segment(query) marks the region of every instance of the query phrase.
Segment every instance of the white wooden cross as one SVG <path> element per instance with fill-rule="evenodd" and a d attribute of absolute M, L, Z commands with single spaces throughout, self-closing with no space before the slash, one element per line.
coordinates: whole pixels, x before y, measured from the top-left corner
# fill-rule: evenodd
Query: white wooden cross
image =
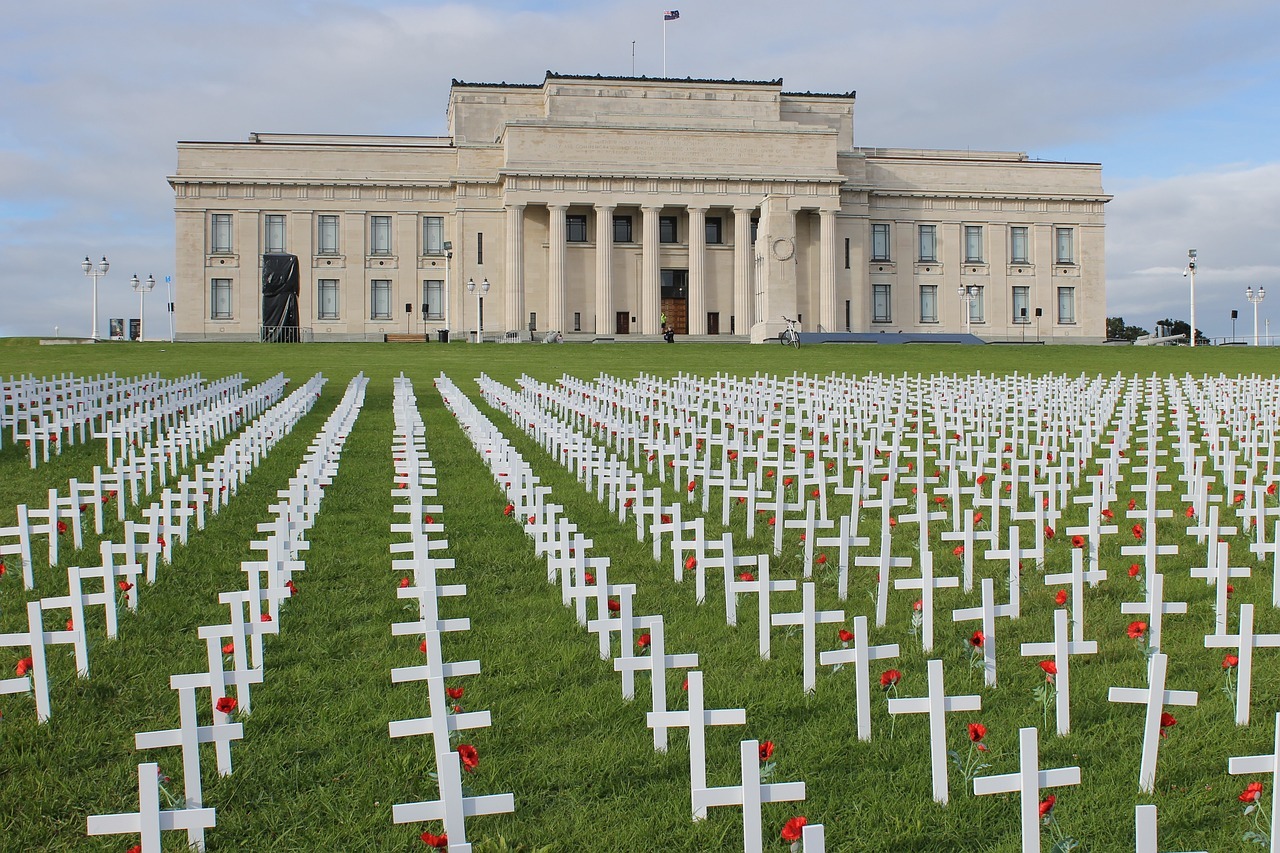
<path fill-rule="evenodd" d="M 0 648 L 9 647 L 29 648 L 32 664 L 27 677 L 5 681 L 28 681 L 34 696 L 38 722 L 45 723 L 51 716 L 47 663 L 47 645 L 73 644 L 77 639 L 78 630 L 43 631 L 43 608 L 39 600 L 27 602 L 28 627 L 27 631 L 0 634 Z"/>
<path fill-rule="evenodd" d="M 927 653 L 932 651 L 934 642 L 934 593 L 935 589 L 959 587 L 959 579 L 954 576 L 935 577 L 933 569 L 933 555 L 926 547 L 920 554 L 920 577 L 916 578 L 894 579 L 894 589 L 919 589 L 921 593 L 922 634 L 922 649 Z"/>
<path fill-rule="evenodd" d="M 994 579 L 984 577 L 981 582 L 981 603 L 979 607 L 956 609 L 952 611 L 953 622 L 981 620 L 983 639 L 982 648 L 984 663 L 984 683 L 989 687 L 997 687 L 996 656 L 996 617 L 1007 617 L 1012 615 L 1011 605 L 994 605 Z"/>
<path fill-rule="evenodd" d="M 1205 648 L 1233 648 L 1237 650 L 1236 723 L 1239 727 L 1249 725 L 1254 648 L 1280 648 L 1280 634 L 1254 634 L 1254 604 L 1246 603 L 1240 605 L 1239 633 L 1234 635 L 1224 634 L 1207 635 L 1204 639 Z"/>
<path fill-rule="evenodd" d="M 470 853 L 472 846 L 466 839 L 465 818 L 475 816 L 510 813 L 515 810 L 514 797 L 511 793 L 472 797 L 463 795 L 460 762 L 458 752 L 445 752 L 445 759 L 437 768 L 441 800 L 393 804 L 392 812 L 393 824 L 401 824 L 437 820 L 443 820 L 445 833 L 449 838 L 448 853 Z"/>
<path fill-rule="evenodd" d="M 695 807 L 700 804 L 704 807 L 741 806 L 743 811 L 744 853 L 764 853 L 761 804 L 767 803 L 799 801 L 805 799 L 805 782 L 762 784 L 760 780 L 759 763 L 759 741 L 747 740 L 740 743 L 740 757 L 742 784 L 734 786 L 694 789 L 693 796 Z"/>
<path fill-rule="evenodd" d="M 1280 831 L 1277 831 L 1276 821 L 1280 816 L 1280 713 L 1276 714 L 1275 738 L 1272 752 L 1267 754 L 1229 758 L 1228 772 L 1232 775 L 1239 775 L 1260 773 L 1271 774 L 1270 834 L 1269 853 L 1280 853 Z M 1264 808 L 1260 800 L 1254 804 L 1259 808 Z"/>
<path fill-rule="evenodd" d="M 1157 805 L 1141 804 L 1135 807 L 1135 824 L 1136 844 L 1135 853 L 1160 853 L 1157 841 Z"/>
<path fill-rule="evenodd" d="M 1107 577 L 1106 569 L 1096 569 L 1084 570 L 1084 549 L 1072 548 L 1072 570 L 1068 573 L 1045 574 L 1044 580 L 1045 586 L 1066 583 L 1071 584 L 1070 598 L 1072 611 L 1073 635 L 1073 642 L 1084 642 L 1083 620 L 1084 616 L 1084 585 L 1087 581 L 1092 587 Z M 1093 565 L 1098 565 L 1094 560 Z"/>
<path fill-rule="evenodd" d="M 21 567 L 24 589 L 29 590 L 34 589 L 34 581 L 31 543 L 32 531 L 29 518 L 29 511 L 25 503 L 16 506 L 17 525 L 8 527 L 0 527 L 0 562 L 3 562 L 5 556 L 17 556 Z M 16 541 L 5 542 L 4 539 L 12 539 Z"/>
<path fill-rule="evenodd" d="M 1173 691 L 1165 689 L 1168 659 L 1164 653 L 1157 652 L 1151 656 L 1149 667 L 1149 688 L 1129 688 L 1111 687 L 1108 696 L 1110 702 L 1144 704 L 1146 709 L 1139 779 L 1139 790 L 1144 793 L 1153 793 L 1161 724 L 1161 718 L 1165 705 L 1186 706 L 1196 706 L 1199 694 L 1195 691 Z"/>
<path fill-rule="evenodd" d="M 1013 614 L 1011 618 L 1016 619 L 1020 616 L 1021 583 L 1020 579 L 1022 558 L 1036 556 L 1035 549 L 1021 549 L 1020 544 L 1020 529 L 1017 525 L 1013 525 L 1008 528 L 1008 547 L 1004 549 L 989 549 L 983 553 L 985 559 L 1006 559 L 1008 567 L 1010 605 L 1013 609 Z"/>
<path fill-rule="evenodd" d="M 1189 576 L 1207 579 L 1208 584 L 1215 588 L 1215 632 L 1224 635 L 1227 631 L 1227 609 L 1229 578 L 1251 577 L 1251 566 L 1230 566 L 1229 552 L 1230 544 L 1227 540 L 1218 540 L 1215 545 L 1212 541 L 1209 546 L 1210 551 L 1216 552 L 1217 557 L 1209 567 L 1194 567 L 1190 569 Z"/>
<path fill-rule="evenodd" d="M 851 548 L 863 548 L 869 546 L 871 538 L 857 535 L 856 508 L 854 513 L 841 516 L 839 520 L 838 535 L 830 537 L 815 537 L 814 544 L 818 547 L 834 547 L 838 549 L 838 569 L 837 596 L 840 601 L 847 600 Z"/>
<path fill-rule="evenodd" d="M 943 661 L 931 658 L 927 664 L 927 695 L 916 698 L 893 698 L 888 701 L 889 714 L 928 713 L 929 726 L 933 797 L 936 802 L 945 805 L 949 799 L 949 784 L 947 770 L 947 754 L 945 719 L 945 713 L 980 711 L 981 707 L 981 696 L 969 695 L 950 697 L 945 695 L 943 673 Z"/>
<path fill-rule="evenodd" d="M 1059 609 L 1054 611 L 1054 638 L 1052 642 L 1042 643 L 1022 643 L 1021 656 L 1026 657 L 1053 656 L 1057 671 L 1054 682 L 1056 698 L 1055 713 L 1057 732 L 1062 737 L 1070 732 L 1070 684 L 1069 661 L 1071 654 L 1096 654 L 1098 650 L 1096 641 L 1068 640 L 1068 615 L 1066 610 Z"/>
<path fill-rule="evenodd" d="M 820 665 L 838 665 L 854 663 L 854 682 L 855 704 L 858 738 L 863 741 L 871 741 L 870 682 L 870 661 L 899 657 L 899 644 L 869 645 L 867 617 L 859 615 L 852 620 L 854 638 L 850 646 L 822 652 L 819 656 Z"/>
<path fill-rule="evenodd" d="M 1147 594 L 1144 602 L 1122 602 L 1120 608 L 1123 614 L 1147 614 L 1149 620 L 1148 629 L 1149 645 L 1158 649 L 1162 647 L 1162 628 L 1163 616 L 1167 614 L 1178 615 L 1187 613 L 1187 602 L 1164 602 L 1164 576 L 1158 572 L 1153 572 L 1148 577 L 1146 583 Z"/>
<path fill-rule="evenodd" d="M 432 735 L 437 764 L 443 764 L 450 749 L 450 735 L 456 731 L 489 727 L 491 723 L 490 713 L 486 711 L 450 713 L 447 699 L 445 679 L 439 675 L 426 678 L 429 716 L 400 720 L 394 720 L 389 722 L 389 737 L 393 739 L 418 736 L 426 734 Z M 439 634 L 428 638 L 428 644 L 439 643 Z"/>
<path fill-rule="evenodd" d="M 652 712 L 659 717 L 667 711 L 666 702 L 666 673 L 668 669 L 692 668 L 698 666 L 698 653 L 666 655 L 663 619 L 657 615 L 649 630 L 650 636 L 649 653 L 641 656 L 635 656 L 628 653 L 613 660 L 615 671 L 622 672 L 629 670 L 633 672 L 646 671 L 650 673 Z M 654 725 L 654 749 L 664 753 L 667 748 L 667 726 Z M 633 699 L 634 689 L 632 695 L 624 696 L 626 700 Z"/>
<path fill-rule="evenodd" d="M 806 579 L 812 576 L 814 561 L 814 554 L 818 529 L 831 529 L 834 525 L 834 521 L 827 519 L 819 519 L 817 511 L 817 502 L 813 500 L 806 500 L 805 505 L 805 517 L 778 522 L 788 528 L 801 530 L 804 543 L 803 556 L 803 575 Z"/>
<path fill-rule="evenodd" d="M 155 763 L 138 764 L 138 780 L 140 807 L 138 812 L 88 816 L 86 833 L 90 836 L 108 835 L 141 834 L 141 853 L 161 853 L 161 831 L 187 830 L 189 835 L 193 829 L 203 830 L 216 825 L 215 810 L 211 808 L 187 808 L 176 810 L 161 810 L 159 800 L 159 766 Z"/>
<path fill-rule="evenodd" d="M 735 592 L 756 593 L 759 606 L 758 611 L 759 651 L 761 659 L 768 660 L 771 654 L 771 627 L 772 623 L 771 594 L 775 592 L 794 591 L 797 583 L 793 580 L 773 581 L 770 576 L 770 559 L 768 554 L 760 554 L 758 558 L 756 581 L 734 581 Z"/>
<path fill-rule="evenodd" d="M 612 637 L 615 632 L 619 635 L 620 654 L 629 654 L 634 644 L 636 630 L 647 631 L 658 616 L 634 616 L 633 603 L 636 588 L 635 584 L 607 585 L 603 574 L 597 581 L 597 589 L 601 592 L 597 597 L 597 618 L 589 621 L 587 627 L 589 632 L 598 634 L 600 659 L 607 660 L 612 657 Z M 624 699 L 633 691 L 633 671 L 625 670 L 622 675 Z M 608 609 L 608 593 L 616 594 L 619 606 L 616 617 Z"/>
<path fill-rule="evenodd" d="M 974 511 L 970 509 L 965 509 L 963 519 L 963 523 L 959 531 L 944 531 L 941 535 L 942 541 L 955 541 L 960 543 L 962 564 L 962 590 L 966 593 L 971 592 L 973 587 L 973 571 L 975 544 L 974 525 Z"/>
<path fill-rule="evenodd" d="M 1041 849 L 1041 833 L 1039 807 L 1041 789 L 1080 784 L 1081 776 L 1079 766 L 1043 770 L 1039 769 L 1038 727 L 1032 726 L 1019 729 L 1019 770 L 1015 773 L 978 777 L 973 780 L 974 795 L 1018 793 L 1020 797 L 1020 810 L 1023 853 L 1038 853 Z"/>
<path fill-rule="evenodd" d="M 706 788 L 705 726 L 746 725 L 745 709 L 706 709 L 703 688 L 703 673 L 699 670 L 692 670 L 688 675 L 687 691 L 689 707 L 687 711 L 668 711 L 661 713 L 650 713 L 646 715 L 647 726 L 654 729 L 663 728 L 685 727 L 689 729 L 690 775 L 692 792 L 692 819 L 696 821 L 706 819 L 706 805 L 700 801 L 695 792 Z"/>
<path fill-rule="evenodd" d="M 732 532 L 725 532 L 719 541 L 714 540 L 707 542 L 705 547 L 709 551 L 720 551 L 720 557 L 705 557 L 707 568 L 719 568 L 723 570 L 725 597 L 726 625 L 735 626 L 737 622 L 736 606 L 737 598 L 738 569 L 757 567 L 759 559 L 756 555 L 739 557 L 735 555 Z"/>
<path fill-rule="evenodd" d="M 816 686 L 817 644 L 817 625 L 843 622 L 845 617 L 843 610 L 816 611 L 815 583 L 806 581 L 802 586 L 802 609 L 798 612 L 771 614 L 771 623 L 774 626 L 802 625 L 803 665 L 802 676 L 804 693 L 812 693 Z"/>
<path fill-rule="evenodd" d="M 1156 566 L 1157 556 L 1177 555 L 1180 547 L 1176 544 L 1158 545 L 1155 524 L 1150 524 L 1144 531 L 1144 539 L 1142 544 L 1121 546 L 1120 553 L 1124 556 L 1142 556 L 1144 564 L 1144 571 L 1148 576 L 1157 570 Z"/>

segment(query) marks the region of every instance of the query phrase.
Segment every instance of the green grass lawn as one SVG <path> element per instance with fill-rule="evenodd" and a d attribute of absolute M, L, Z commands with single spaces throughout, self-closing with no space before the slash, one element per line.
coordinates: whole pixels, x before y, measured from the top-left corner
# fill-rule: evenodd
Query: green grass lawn
<path fill-rule="evenodd" d="M 655 753 L 644 719 L 650 691 L 638 676 L 635 702 L 622 702 L 618 678 L 561 600 L 518 522 L 502 515 L 506 501 L 431 385 L 441 371 L 479 402 L 474 378 L 483 372 L 511 385 L 523 372 L 538 378 L 696 374 L 1037 373 L 1156 375 L 1250 374 L 1260 361 L 1248 348 L 915 347 L 678 345 L 111 344 L 41 347 L 30 341 L 0 341 L 0 375 L 191 373 L 211 379 L 241 371 L 251 384 L 283 370 L 294 388 L 318 370 L 330 379 L 316 408 L 278 445 L 229 506 L 175 553 L 135 615 L 122 614 L 119 640 L 103 640 L 99 618 L 90 622 L 92 678 L 77 680 L 66 648 L 51 651 L 52 720 L 37 726 L 29 697 L 0 696 L 0 850 L 126 850 L 136 838 L 87 839 L 86 815 L 136 809 L 136 764 L 157 760 L 181 790 L 178 750 L 134 751 L 133 733 L 177 726 L 177 701 L 167 678 L 205 665 L 196 627 L 226 620 L 216 592 L 244 586 L 239 566 L 260 522 L 357 370 L 371 377 L 366 400 L 313 529 L 297 598 L 286 604 L 278 637 L 268 638 L 265 673 L 228 779 L 215 776 L 211 749 L 204 756 L 205 804 L 218 810 L 211 851 L 421 850 L 420 827 L 392 825 L 391 804 L 434 797 L 432 745 L 423 739 L 390 740 L 386 723 L 426 713 L 425 685 L 391 685 L 390 669 L 420 662 L 416 640 L 391 637 L 390 623 L 409 618 L 390 569 L 392 377 L 402 372 L 413 380 L 436 469 L 449 551 L 468 596 L 441 602 L 443 617 L 470 616 L 472 631 L 445 637 L 445 660 L 479 659 L 481 675 L 461 680 L 466 710 L 490 710 L 494 725 L 464 734 L 482 759 L 468 786 L 476 793 L 514 793 L 516 813 L 468 820 L 472 841 L 486 836 L 563 851 L 740 850 L 740 811 L 713 808 L 709 821 L 690 823 L 686 736 L 673 730 L 668 754 Z M 500 413 L 480 405 L 553 489 L 553 498 L 611 561 L 611 582 L 637 583 L 636 612 L 664 614 L 668 653 L 698 652 L 710 708 L 746 708 L 747 726 L 708 729 L 709 784 L 735 784 L 738 741 L 751 737 L 776 743 L 777 781 L 805 780 L 806 802 L 765 806 L 767 849 L 786 850 L 776 832 L 795 813 L 827 826 L 828 850 L 1018 851 L 1017 796 L 973 797 L 953 770 L 949 807 L 931 802 L 926 720 L 918 714 L 897 719 L 892 736 L 883 694 L 873 690 L 873 742 L 856 740 L 851 667 L 834 674 L 822 667 L 814 696 L 801 693 L 799 637 L 775 631 L 771 662 L 756 656 L 755 604 L 744 598 L 737 629 L 725 626 L 719 580 L 710 578 L 706 605 L 694 603 L 692 584 L 672 582 L 669 552 L 657 564 L 629 521 L 623 525 Z M 1257 652 L 1251 726 L 1239 730 L 1221 686 L 1223 650 L 1202 647 L 1214 621 L 1212 591 L 1185 571 L 1204 554 L 1187 535 L 1176 490 L 1160 502 L 1176 510 L 1159 541 L 1181 546 L 1181 556 L 1161 559 L 1169 599 L 1189 601 L 1189 614 L 1165 620 L 1170 688 L 1200 691 L 1197 708 L 1170 708 L 1179 721 L 1161 745 L 1155 795 L 1136 791 L 1143 709 L 1107 702 L 1108 687 L 1144 685 L 1144 657 L 1126 634 L 1119 603 L 1140 597 L 1118 551 L 1124 535 L 1106 539 L 1101 556 L 1111 578 L 1089 594 L 1085 627 L 1101 653 L 1072 659 L 1072 735 L 1041 731 L 1042 767 L 1081 766 L 1082 785 L 1055 791 L 1059 824 L 1091 851 L 1133 850 L 1133 805 L 1158 805 L 1162 850 L 1245 851 L 1239 794 L 1254 777 L 1230 777 L 1226 758 L 1271 750 L 1280 702 L 1280 664 L 1273 649 Z M 1023 619 L 998 626 L 1000 687 L 986 690 L 967 668 L 970 623 L 950 624 L 950 609 L 977 603 L 956 589 L 939 592 L 936 651 L 926 657 L 910 633 L 911 592 L 893 594 L 887 629 L 872 632 L 873 643 L 900 643 L 903 655 L 881 667 L 902 670 L 901 697 L 923 695 L 928 657 L 945 660 L 948 692 L 981 694 L 982 713 L 951 715 L 949 745 L 964 751 L 966 722 L 985 723 L 993 773 L 1016 770 L 1018 728 L 1042 721 L 1031 692 L 1044 679 L 1034 658 L 1019 658 L 1017 644 L 1050 638 L 1054 593 L 1032 568 L 1023 574 Z M 13 523 L 13 508 L 104 463 L 101 442 L 75 446 L 33 472 L 6 434 L 0 453 L 0 526 Z M 1280 633 L 1267 570 L 1235 582 L 1235 603 L 1254 602 L 1257 633 Z M 871 616 L 874 571 L 858 569 L 847 602 L 837 602 L 831 576 L 820 577 L 818 607 Z M 0 633 L 24 627 L 26 594 L 13 567 L 0 581 Z M 37 597 L 65 593 L 65 573 L 44 566 L 37 546 Z M 790 530 L 777 576 L 800 577 L 798 533 Z M 90 524 L 83 553 L 64 555 L 63 564 L 97 564 L 97 543 Z M 1047 559 L 1052 572 L 1070 568 L 1069 546 L 1061 537 Z M 682 707 L 681 672 L 669 674 L 669 703 Z M 956 573 L 948 545 L 934 548 L 941 572 Z M 742 553 L 768 552 L 767 531 L 760 529 Z M 978 561 L 978 576 L 1003 578 L 1004 565 Z M 1232 540 L 1233 563 L 1252 562 L 1240 536 Z M 916 530 L 905 524 L 895 537 L 906 555 Z M 0 670 L 6 677 L 21 652 L 3 649 Z M 1060 527 L 1083 522 L 1083 509 L 1070 506 Z M 738 543 L 745 534 L 740 509 L 730 526 Z M 182 849 L 183 833 L 170 833 L 165 849 Z M 720 535 L 719 511 L 713 508 L 708 536 Z M 798 593 L 777 606 L 798 610 Z M 834 626 L 820 648 L 836 647 Z"/>

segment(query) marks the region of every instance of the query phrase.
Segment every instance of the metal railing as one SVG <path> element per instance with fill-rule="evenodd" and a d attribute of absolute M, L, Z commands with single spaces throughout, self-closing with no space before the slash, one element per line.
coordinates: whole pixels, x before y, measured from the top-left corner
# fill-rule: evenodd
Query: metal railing
<path fill-rule="evenodd" d="M 259 341 L 264 342 L 291 343 L 309 343 L 314 341 L 313 332 L 310 327 L 268 326 L 259 326 Z"/>

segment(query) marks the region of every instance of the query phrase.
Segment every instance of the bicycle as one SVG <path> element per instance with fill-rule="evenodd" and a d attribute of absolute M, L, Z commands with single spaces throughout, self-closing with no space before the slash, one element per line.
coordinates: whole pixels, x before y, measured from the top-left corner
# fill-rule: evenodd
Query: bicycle
<path fill-rule="evenodd" d="M 800 346 L 800 335 L 797 321 L 787 318 L 784 314 L 783 319 L 788 326 L 779 335 L 779 342 L 784 346 L 789 345 L 798 349 Z"/>

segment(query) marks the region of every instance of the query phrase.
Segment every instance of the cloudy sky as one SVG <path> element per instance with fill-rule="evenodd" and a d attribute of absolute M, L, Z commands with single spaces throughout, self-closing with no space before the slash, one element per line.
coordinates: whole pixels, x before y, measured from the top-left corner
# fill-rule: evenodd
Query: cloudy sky
<path fill-rule="evenodd" d="M 856 142 L 865 146 L 1017 150 L 1039 158 L 1102 162 L 1104 189 L 1116 197 L 1107 207 L 1108 313 L 1147 327 L 1160 317 L 1188 318 L 1190 294 L 1182 272 L 1189 246 L 1200 250 L 1196 324 L 1211 337 L 1231 334 L 1230 309 L 1240 309 L 1239 335 L 1251 334 L 1252 308 L 1243 298 L 1246 285 L 1273 289 L 1259 314 L 1280 335 L 1280 150 L 1275 134 L 1280 112 L 1280 5 L 1272 0 L 1077 0 L 1071 3 L 920 0 L 916 2 L 711 0 L 555 2 L 375 2 L 371 0 L 53 0 L 0 6 L 0 336 L 89 333 L 91 284 L 79 267 L 85 255 L 109 257 L 112 269 L 99 285 L 100 319 L 138 314 L 131 275 L 163 279 L 174 271 L 172 197 L 168 184 L 178 140 L 243 140 L 254 131 L 442 135 L 449 80 L 540 82 L 545 72 L 630 75 L 635 74 L 662 75 L 662 11 L 677 7 L 682 17 L 667 27 L 667 74 L 674 77 L 784 79 L 786 90 L 858 91 Z M 163 296 L 151 296 L 147 308 L 148 336 L 168 330 Z"/>

